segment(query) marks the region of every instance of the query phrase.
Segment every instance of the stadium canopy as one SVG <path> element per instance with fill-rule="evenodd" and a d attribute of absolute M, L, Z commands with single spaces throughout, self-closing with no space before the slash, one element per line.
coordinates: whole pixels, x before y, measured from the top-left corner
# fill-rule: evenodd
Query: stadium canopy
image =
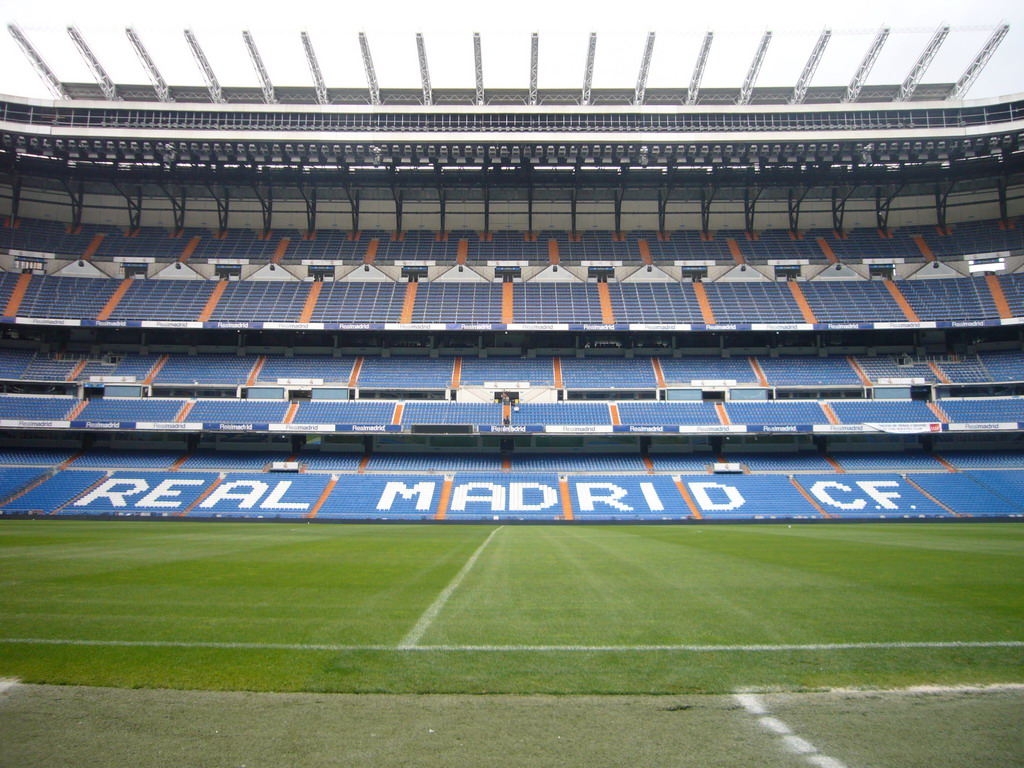
<path fill-rule="evenodd" d="M 706 32 L 691 71 L 679 71 L 679 87 L 648 87 L 648 75 L 657 38 L 654 30 L 647 35 L 637 55 L 637 76 L 635 88 L 600 88 L 593 85 L 598 36 L 590 33 L 585 59 L 580 61 L 584 74 L 581 82 L 550 88 L 539 87 L 541 36 L 531 34 L 529 60 L 522 63 L 529 74 L 521 88 L 484 88 L 482 55 L 487 35 L 473 34 L 474 58 L 465 65 L 474 67 L 476 88 L 438 88 L 431 83 L 427 55 L 427 40 L 423 34 L 415 35 L 416 57 L 419 64 L 421 88 L 392 88 L 378 81 L 367 33 L 357 33 L 367 88 L 327 86 L 308 32 L 299 33 L 311 75 L 309 85 L 273 85 L 252 33 L 245 29 L 239 33 L 259 79 L 258 88 L 221 85 L 192 29 L 183 30 L 184 40 L 196 62 L 203 85 L 167 85 L 138 32 L 130 26 L 124 30 L 149 79 L 149 83 L 115 83 L 78 28 L 70 25 L 67 30 L 96 82 L 70 82 L 60 79 L 19 26 L 11 22 L 7 28 L 50 92 L 59 100 L 299 105 L 446 106 L 512 106 L 551 107 L 779 105 L 930 101 L 963 98 L 998 48 L 1010 28 L 1006 23 L 990 28 L 938 26 L 901 82 L 871 85 L 866 82 L 884 46 L 900 33 L 920 31 L 880 28 L 861 58 L 849 61 L 850 82 L 812 85 L 817 68 L 833 36 L 843 31 L 822 29 L 797 81 L 787 86 L 757 86 L 758 75 L 773 37 L 771 29 L 762 33 L 743 81 L 732 87 L 702 87 L 702 77 L 714 44 L 714 32 Z M 962 75 L 954 82 L 929 82 L 925 79 L 930 66 L 951 31 L 991 31 L 989 38 L 973 58 L 963 64 Z"/>

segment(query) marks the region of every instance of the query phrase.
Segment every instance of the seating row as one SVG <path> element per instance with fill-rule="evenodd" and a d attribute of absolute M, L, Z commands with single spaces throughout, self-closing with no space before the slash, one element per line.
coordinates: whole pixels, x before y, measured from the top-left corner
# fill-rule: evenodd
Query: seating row
<path fill-rule="evenodd" d="M 896 380 L 959 384 L 1024 381 L 1024 352 L 1014 350 L 920 360 L 894 355 L 862 356 L 763 356 L 715 357 L 709 356 L 612 358 L 594 357 L 461 357 L 316 355 L 142 354 L 128 353 L 92 359 L 76 356 L 51 356 L 20 349 L 0 349 L 0 379 L 32 381 L 89 381 L 95 377 L 113 377 L 136 383 L 214 385 L 276 384 L 283 380 L 303 379 L 363 389 L 447 389 L 451 387 L 483 386 L 490 382 L 520 382 L 532 387 L 554 387 L 559 378 L 564 389 L 652 389 L 662 386 L 689 386 L 696 382 L 730 382 L 736 385 L 765 386 L 859 387 L 865 384 Z"/>
<path fill-rule="evenodd" d="M 298 282 L 143 279 L 126 281 L 68 276 L 25 276 L 7 273 L 0 275 L 0 302 L 5 316 L 106 321 L 147 321 L 402 323 L 646 324 L 819 323 L 997 320 L 1007 311 L 1014 317 L 1024 316 L 1024 274 L 1014 273 L 991 280 L 985 277 L 938 278 L 892 282 L 855 280 L 802 282 L 616 283 L 512 283 L 510 296 L 501 283 Z"/>
<path fill-rule="evenodd" d="M 404 232 L 319 230 L 312 235 L 295 230 L 274 230 L 269 233 L 234 228 L 221 233 L 191 226 L 175 234 L 163 228 L 143 226 L 131 233 L 110 225 L 83 224 L 72 233 L 67 225 L 55 221 L 19 219 L 16 226 L 0 226 L 0 248 L 50 253 L 80 258 L 90 249 L 99 258 L 149 257 L 167 261 L 183 258 L 268 260 L 274 257 L 286 262 L 319 259 L 359 262 L 372 258 L 387 260 L 426 260 L 453 263 L 461 257 L 469 263 L 499 260 L 547 262 L 555 252 L 562 261 L 613 260 L 638 263 L 646 254 L 657 264 L 689 259 L 713 259 L 732 262 L 738 252 L 745 260 L 800 259 L 823 262 L 831 258 L 852 259 L 887 256 L 920 259 L 927 253 L 943 258 L 1024 248 L 1024 228 L 1015 220 L 1009 228 L 993 220 L 963 222 L 942 230 L 932 226 L 907 226 L 883 234 L 875 229 L 860 228 L 839 234 L 830 230 L 807 230 L 794 235 L 785 230 L 767 230 L 751 235 L 741 230 L 726 230 L 704 234 L 696 231 L 634 231 L 618 234 L 607 231 L 490 232 L 456 231 L 451 232 L 415 231 Z"/>
<path fill-rule="evenodd" d="M 188 423 L 235 422 L 250 424 L 478 425 L 729 425 L 814 425 L 835 424 L 977 422 L 1024 422 L 1024 397 L 946 399 L 931 403 L 907 400 L 765 401 L 737 401 L 725 403 L 647 401 L 526 403 L 509 407 L 507 417 L 502 404 L 443 401 L 313 401 L 296 404 L 281 400 L 106 398 L 81 401 L 68 397 L 0 395 L 0 419 Z"/>

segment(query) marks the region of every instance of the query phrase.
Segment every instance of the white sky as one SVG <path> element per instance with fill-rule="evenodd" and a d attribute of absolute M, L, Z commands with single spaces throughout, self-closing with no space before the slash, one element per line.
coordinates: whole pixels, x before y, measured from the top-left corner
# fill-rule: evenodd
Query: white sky
<path fill-rule="evenodd" d="M 901 83 L 936 27 L 945 21 L 954 27 L 925 77 L 925 82 L 953 82 L 958 78 L 997 24 L 1006 20 L 1012 28 L 967 97 L 983 98 L 1024 92 L 1024 3 L 1019 0 L 852 0 L 848 2 L 739 0 L 718 3 L 647 0 L 573 2 L 525 0 L 505 4 L 466 0 L 430 3 L 401 0 L 356 3 L 299 1 L 244 3 L 190 0 L 162 3 L 135 0 L 47 1 L 33 4 L 0 0 L 4 22 L 16 21 L 61 81 L 93 82 L 65 28 L 75 23 L 115 83 L 149 83 L 123 29 L 134 24 L 169 85 L 199 85 L 203 82 L 181 30 L 193 28 L 222 86 L 259 86 L 240 33 L 244 28 L 252 31 L 274 85 L 312 85 L 298 33 L 304 29 L 310 32 L 328 87 L 366 87 L 356 32 L 367 32 L 381 88 L 419 88 L 420 82 L 414 34 L 424 32 L 433 88 L 474 87 L 472 32 L 482 33 L 485 88 L 528 86 L 530 32 L 540 32 L 539 87 L 581 87 L 588 34 L 598 32 L 594 87 L 634 88 L 647 31 L 657 32 L 648 88 L 687 86 L 703 35 L 709 28 L 716 33 L 702 87 L 740 87 L 762 32 L 769 27 L 774 33 L 757 85 L 793 86 L 823 26 L 831 26 L 834 34 L 811 85 L 846 85 L 878 28 L 884 24 L 894 29 L 868 81 L 872 84 Z M 0 93 L 43 98 L 51 96 L 6 30 L 0 30 Z"/>

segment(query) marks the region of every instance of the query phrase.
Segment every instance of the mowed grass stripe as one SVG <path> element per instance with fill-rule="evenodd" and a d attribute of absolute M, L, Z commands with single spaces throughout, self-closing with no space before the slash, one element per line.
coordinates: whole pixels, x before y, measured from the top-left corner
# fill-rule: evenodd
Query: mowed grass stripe
<path fill-rule="evenodd" d="M 848 540 L 833 530 L 834 538 L 768 535 L 764 527 L 750 526 L 708 529 L 628 526 L 567 528 L 537 527 L 514 529 L 481 560 L 424 639 L 424 644 L 460 646 L 524 646 L 759 645 L 946 640 L 971 638 L 1018 639 L 1024 592 L 1006 587 L 1021 585 L 1022 559 L 1019 555 L 972 550 L 972 536 L 959 540 L 962 550 L 890 547 Z M 1024 527 L 1008 527 L 1020 549 Z M 928 541 L 930 526 L 917 526 L 916 536 Z M 858 525 L 846 530 L 857 536 Z"/>
<path fill-rule="evenodd" d="M 491 532 L 481 545 L 477 548 L 456 575 L 421 616 L 414 627 L 407 634 L 399 644 L 399 648 L 408 648 L 416 645 L 430 626 L 434 621 L 449 599 L 475 564 L 486 547 L 503 526 L 499 526 Z"/>
<path fill-rule="evenodd" d="M 491 530 L 363 526 L 334 531 L 316 525 L 276 526 L 218 525 L 191 523 L 153 525 L 80 523 L 69 527 L 54 521 L 24 525 L 6 520 L 0 527 L 0 551 L 18 551 L 18 556 L 0 560 L 0 580 L 9 584 L 0 597 L 0 619 L 8 634 L 38 637 L 127 638 L 138 640 L 233 642 L 261 641 L 294 644 L 390 645 L 398 642 Z"/>

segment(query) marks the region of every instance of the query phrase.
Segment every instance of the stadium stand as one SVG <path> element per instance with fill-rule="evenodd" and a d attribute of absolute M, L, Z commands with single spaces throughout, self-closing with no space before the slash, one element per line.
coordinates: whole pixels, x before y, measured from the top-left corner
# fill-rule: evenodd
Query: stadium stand
<path fill-rule="evenodd" d="M 650 358 L 609 358 L 603 359 L 561 358 L 561 370 L 564 386 L 569 389 L 654 389 L 657 385 L 653 366 Z"/>
<path fill-rule="evenodd" d="M 380 425 L 391 424 L 395 411 L 395 403 L 388 401 L 314 401 L 301 403 L 296 411 L 293 423 L 299 424 L 306 423 Z"/>
<path fill-rule="evenodd" d="M 769 384 L 775 386 L 783 385 L 794 386 L 823 386 L 860 385 L 860 380 L 856 372 L 845 357 L 818 357 L 802 356 L 768 357 L 759 356 L 755 359 Z"/>
<path fill-rule="evenodd" d="M 173 422 L 184 405 L 183 400 L 144 399 L 119 399 L 104 399 L 88 401 L 77 418 L 84 421 L 142 421 Z"/>
<path fill-rule="evenodd" d="M 721 424 L 717 412 L 711 403 L 636 401 L 638 402 L 621 402 L 617 404 L 618 414 L 622 424 L 627 425 Z"/>
<path fill-rule="evenodd" d="M 181 384 L 245 384 L 255 363 L 254 357 L 233 355 L 211 355 L 177 355 L 169 356 L 154 378 L 153 383 L 160 384 L 176 383 Z"/>

